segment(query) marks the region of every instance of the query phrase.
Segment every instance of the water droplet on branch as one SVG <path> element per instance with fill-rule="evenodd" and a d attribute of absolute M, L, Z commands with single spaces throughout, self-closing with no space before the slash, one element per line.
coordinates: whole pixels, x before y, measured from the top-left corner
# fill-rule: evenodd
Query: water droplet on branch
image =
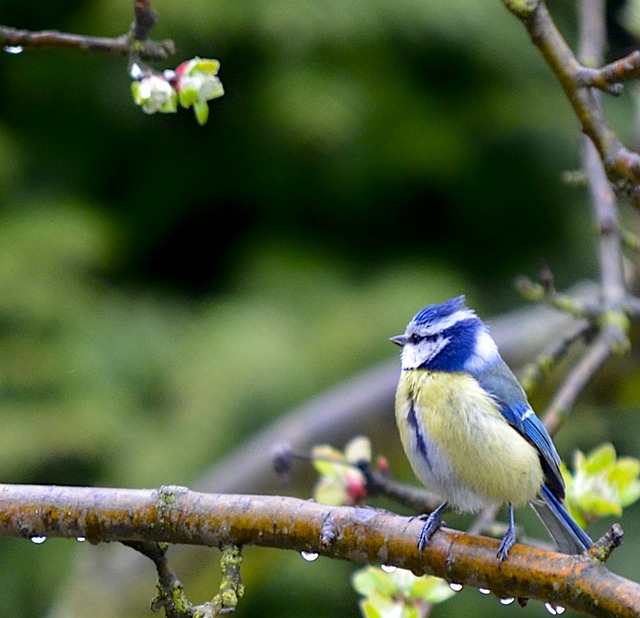
<path fill-rule="evenodd" d="M 559 615 L 563 614 L 566 610 L 563 606 L 555 606 L 550 603 L 545 603 L 545 607 L 550 614 L 556 616 L 554 615 Z"/>

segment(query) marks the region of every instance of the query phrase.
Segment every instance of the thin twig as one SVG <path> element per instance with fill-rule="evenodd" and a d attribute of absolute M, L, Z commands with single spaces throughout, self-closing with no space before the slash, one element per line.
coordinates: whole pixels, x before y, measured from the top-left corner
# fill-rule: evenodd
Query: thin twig
<path fill-rule="evenodd" d="M 151 603 L 151 609 L 156 612 L 164 609 L 167 618 L 190 618 L 193 614 L 193 608 L 184 595 L 183 585 L 170 566 L 167 557 L 168 544 L 145 541 L 123 541 L 123 544 L 137 551 L 151 560 L 156 567 L 158 575 L 157 589 L 158 593 Z"/>
<path fill-rule="evenodd" d="M 547 408 L 543 417 L 544 424 L 548 432 L 552 435 L 556 432 L 574 405 L 576 400 L 590 381 L 599 370 L 612 353 L 612 344 L 615 337 L 607 330 L 599 334 L 591 346 L 566 377 Z"/>
<path fill-rule="evenodd" d="M 620 312 L 626 295 L 623 270 L 622 249 L 618 211 L 615 195 L 611 188 L 598 152 L 590 140 L 585 139 L 583 145 L 583 166 L 586 173 L 595 221 L 599 233 L 598 242 L 600 265 L 600 279 L 602 287 L 602 299 L 606 311 Z M 599 65 L 603 60 L 606 41 L 606 8 L 604 0 L 582 0 L 579 4 L 579 57 L 584 62 L 592 62 Z M 594 100 L 600 105 L 598 94 L 593 92 Z M 635 59 L 640 62 L 640 52 L 636 52 Z"/>
<path fill-rule="evenodd" d="M 598 304 L 587 304 L 572 295 L 559 293 L 547 284 L 540 283 L 536 282 L 525 276 L 518 276 L 515 282 L 515 286 L 522 295 L 529 300 L 535 302 L 543 302 L 548 305 L 571 315 L 577 319 L 581 319 L 586 318 L 593 319 L 598 316 L 600 312 L 600 308 Z"/>
<path fill-rule="evenodd" d="M 110 37 L 104 37 L 88 36 L 62 32 L 55 30 L 33 31 L 4 26 L 0 26 L 0 45 L 18 47 L 35 50 L 45 48 L 65 48 L 85 52 L 98 52 L 126 56 L 129 51 L 129 38 L 126 34 L 114 38 Z"/>
<path fill-rule="evenodd" d="M 103 37 L 91 36 L 62 32 L 55 30 L 33 31 L 9 27 L 0 25 L 0 46 L 21 48 L 25 50 L 36 50 L 48 48 L 58 48 L 90 53 L 103 53 L 120 56 L 128 56 L 131 49 L 131 38 L 127 33 L 116 37 Z M 176 53 L 175 43 L 171 39 L 156 41 L 146 40 L 139 51 L 142 58 L 151 61 L 160 61 L 168 59 Z"/>
<path fill-rule="evenodd" d="M 402 483 L 385 474 L 378 471 L 367 468 L 364 472 L 367 483 L 367 489 L 371 496 L 379 495 L 389 498 L 418 513 L 428 513 L 435 509 L 438 505 L 442 503 L 442 499 L 421 487 Z"/>
<path fill-rule="evenodd" d="M 594 331 L 594 327 L 591 323 L 582 321 L 576 326 L 566 335 L 553 342 L 529 364 L 520 372 L 519 381 L 529 396 L 538 384 L 543 380 L 567 353 L 574 342 L 584 338 Z"/>
<path fill-rule="evenodd" d="M 100 37 L 61 32 L 56 30 L 34 31 L 9 27 L 0 25 L 0 46 L 12 48 L 35 50 L 47 48 L 61 48 L 90 53 L 104 53 L 121 56 L 129 56 L 134 53 L 138 59 L 149 61 L 164 61 L 176 53 L 175 43 L 171 40 L 154 41 L 149 39 L 150 32 L 158 21 L 158 14 L 152 9 L 150 0 L 133 0 L 133 6 L 135 18 L 130 32 L 116 37 Z"/>
<path fill-rule="evenodd" d="M 614 96 L 620 96 L 623 92 L 623 87 L 621 82 L 637 78 L 640 74 L 640 51 L 636 50 L 627 56 L 606 65 L 598 69 L 584 66 L 577 72 L 576 77 L 577 82 L 582 86 L 589 87 L 594 87 Z"/>

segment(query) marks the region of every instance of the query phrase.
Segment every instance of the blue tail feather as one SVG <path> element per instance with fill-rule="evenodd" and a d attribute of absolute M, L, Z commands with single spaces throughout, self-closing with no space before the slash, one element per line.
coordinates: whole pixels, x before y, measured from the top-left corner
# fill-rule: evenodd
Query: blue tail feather
<path fill-rule="evenodd" d="M 593 544 L 591 539 L 573 519 L 569 514 L 562 503 L 545 484 L 541 488 L 538 500 L 530 502 L 532 507 L 558 546 L 560 552 L 568 554 L 575 554 L 587 551 Z"/>

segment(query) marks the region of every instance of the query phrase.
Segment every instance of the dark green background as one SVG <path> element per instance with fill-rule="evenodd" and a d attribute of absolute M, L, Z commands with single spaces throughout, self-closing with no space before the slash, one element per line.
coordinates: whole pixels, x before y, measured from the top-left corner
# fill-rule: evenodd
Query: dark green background
<path fill-rule="evenodd" d="M 161 18 L 154 37 L 175 39 L 179 53 L 166 69 L 196 55 L 219 58 L 226 96 L 211 103 L 209 123 L 201 129 L 190 113 L 146 116 L 132 105 L 125 59 L 55 50 L 0 55 L 0 460 L 3 481 L 152 487 L 168 483 L 188 484 L 284 410 L 396 352 L 387 342 L 422 305 L 464 292 L 485 317 L 523 303 L 511 286 L 516 274 L 535 275 L 542 259 L 552 268 L 560 288 L 596 274 L 596 255 L 585 189 L 562 183 L 562 174 L 579 166 L 579 130 L 569 106 L 521 26 L 497 0 L 402 0 L 228 0 L 183 2 L 159 0 L 153 4 Z M 311 565 L 274 551 L 248 550 L 245 572 L 248 590 L 238 615 L 357 615 L 356 596 L 347 583 L 351 566 L 321 560 Z M 56 598 L 92 593 L 74 591 L 75 570 L 96 548 L 49 540 L 43 546 L 5 540 L 0 547 L 0 614 L 16 616 L 45 615 Z M 576 444 L 571 420 L 558 441 L 563 457 L 611 438 L 622 454 L 637 455 L 637 369 L 629 357 L 614 377 L 607 373 L 576 411 L 577 424 L 586 419 Z M 132 18 L 130 1 L 58 2 L 0 2 L 0 23 L 31 29 L 48 28 L 114 37 L 126 31 Z M 214 551 L 192 550 L 201 565 L 187 584 L 197 602 L 213 593 L 217 576 Z M 467 590 L 441 608 L 443 614 L 517 612 Z M 623 139 L 633 145 L 633 96 L 606 103 Z M 412 479 L 394 441 L 375 445 L 407 479 Z M 154 573 L 149 574 L 128 615 L 142 615 L 153 591 Z M 619 6 L 611 6 L 614 54 L 633 44 L 615 20 Z M 626 548 L 613 568 L 637 578 L 640 573 Z M 566 6 L 553 7 L 572 41 L 574 19 Z M 310 496 L 311 484 L 282 491 Z M 526 614 L 547 615 L 537 603 Z M 103 600 L 104 616 L 119 615 Z"/>

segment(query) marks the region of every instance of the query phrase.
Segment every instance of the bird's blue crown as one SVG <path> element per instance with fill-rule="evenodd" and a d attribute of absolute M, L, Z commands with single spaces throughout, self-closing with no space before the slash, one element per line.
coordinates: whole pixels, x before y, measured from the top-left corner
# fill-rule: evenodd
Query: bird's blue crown
<path fill-rule="evenodd" d="M 459 296 L 441 304 L 429 305 L 416 314 L 407 327 L 403 355 L 403 367 L 408 368 L 420 368 L 452 372 L 466 371 L 494 358 L 494 345 L 491 339 L 486 350 L 478 345 L 481 336 L 487 333 L 488 329 L 472 310 L 465 307 L 464 296 Z"/>
<path fill-rule="evenodd" d="M 450 316 L 459 311 L 467 311 L 472 314 L 473 312 L 465 307 L 465 296 L 462 295 L 449 300 L 441 304 L 431 305 L 425 307 L 414 316 L 412 322 L 418 326 L 425 325 L 435 325 L 440 321 Z"/>

